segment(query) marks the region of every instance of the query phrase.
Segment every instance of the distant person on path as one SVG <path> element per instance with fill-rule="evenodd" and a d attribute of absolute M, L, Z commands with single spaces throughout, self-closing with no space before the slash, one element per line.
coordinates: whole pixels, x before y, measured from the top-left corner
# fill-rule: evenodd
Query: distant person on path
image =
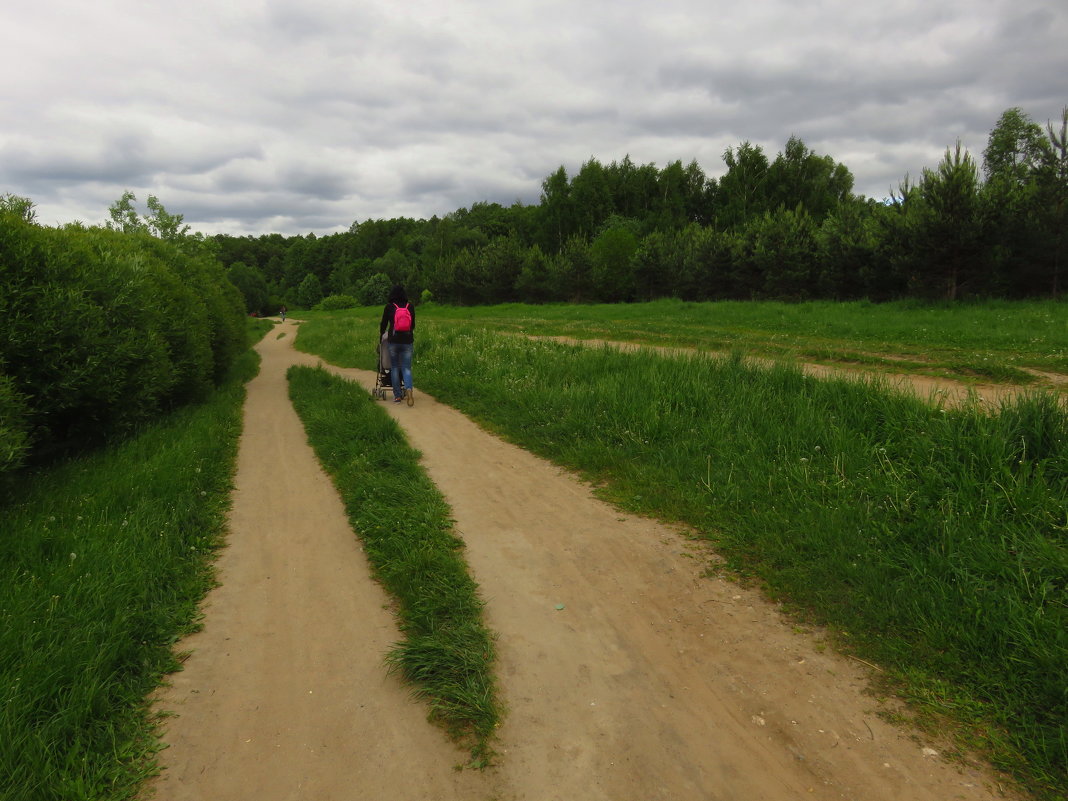
<path fill-rule="evenodd" d="M 279 313 L 281 318 L 281 321 L 284 322 L 286 318 L 287 309 L 285 305 L 283 305 L 280 309 Z"/>
<path fill-rule="evenodd" d="M 388 301 L 384 309 L 380 325 L 380 336 L 386 333 L 391 363 L 391 380 L 395 404 L 407 399 L 409 407 L 414 404 L 412 376 L 411 368 L 414 345 L 415 314 L 403 286 L 395 285 L 390 292 Z"/>

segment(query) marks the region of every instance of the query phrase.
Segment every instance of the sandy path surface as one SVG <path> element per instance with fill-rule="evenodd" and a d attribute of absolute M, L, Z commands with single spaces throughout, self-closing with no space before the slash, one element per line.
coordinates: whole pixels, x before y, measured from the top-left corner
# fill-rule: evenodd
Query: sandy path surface
<path fill-rule="evenodd" d="M 482 799 L 483 776 L 453 770 L 465 757 L 425 720 L 425 709 L 410 700 L 407 688 L 384 671 L 383 655 L 400 636 L 383 590 L 371 579 L 367 561 L 347 521 L 341 501 L 307 443 L 303 428 L 289 401 L 285 373 L 290 364 L 308 360 L 291 349 L 295 326 L 287 322 L 260 343 L 261 372 L 248 386 L 244 432 L 240 443 L 228 542 L 217 563 L 219 585 L 207 598 L 203 630 L 179 645 L 192 654 L 160 695 L 159 708 L 177 714 L 164 724 L 163 773 L 144 795 L 170 801 L 339 801 L 343 799 Z"/>
<path fill-rule="evenodd" d="M 284 371 L 292 363 L 318 363 L 290 349 L 296 325 L 289 321 L 261 342 L 262 372 L 249 386 L 229 544 L 219 560 L 220 586 L 208 597 L 204 630 L 182 645 L 193 653 L 160 700 L 161 708 L 178 713 L 165 724 L 164 775 L 152 785 L 158 799 L 310 799 L 454 799 L 512 801 L 857 799 L 862 801 L 1002 798 L 976 768 L 948 764 L 934 753 L 937 748 L 883 722 L 865 691 L 867 667 L 823 649 L 816 635 L 797 632 L 757 592 L 702 575 L 711 555 L 664 525 L 621 513 L 596 499 L 587 487 L 557 468 L 486 433 L 456 411 L 419 392 L 415 407 L 389 405 L 454 511 L 457 528 L 467 544 L 467 560 L 487 602 L 487 623 L 498 636 L 500 686 L 507 710 L 497 746 L 500 764 L 484 772 L 453 770 L 465 756 L 425 719 L 425 711 L 383 667 L 382 656 L 398 633 L 332 487 L 316 463 L 286 395 Z M 370 388 L 373 373 L 335 370 Z"/>

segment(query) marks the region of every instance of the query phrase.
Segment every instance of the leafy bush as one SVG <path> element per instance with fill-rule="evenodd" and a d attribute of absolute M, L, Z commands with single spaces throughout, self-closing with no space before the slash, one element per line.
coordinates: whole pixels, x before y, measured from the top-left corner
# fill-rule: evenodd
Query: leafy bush
<path fill-rule="evenodd" d="M 389 276 L 383 273 L 374 273 L 360 287 L 358 294 L 359 306 L 376 306 L 385 304 L 391 288 L 391 282 Z"/>
<path fill-rule="evenodd" d="M 356 298 L 349 295 L 341 294 L 335 294 L 327 297 L 315 305 L 314 309 L 322 311 L 330 311 L 354 308 L 360 305 Z"/>
<path fill-rule="evenodd" d="M 32 427 L 26 433 L 38 455 L 101 441 L 114 434 L 123 434 L 178 403 L 203 398 L 247 344 L 243 299 L 204 247 L 182 248 L 149 236 L 73 225 L 58 229 L 38 226 L 16 214 L 2 213 L 0 221 L 0 316 L 6 322 L 0 334 L 0 360 L 9 379 L 9 396 L 22 398 Z"/>
<path fill-rule="evenodd" d="M 20 466 L 25 453 L 30 445 L 28 418 L 28 410 L 22 396 L 15 390 L 13 380 L 0 374 L 0 475 Z"/>
<path fill-rule="evenodd" d="M 269 295 L 267 283 L 261 271 L 240 261 L 232 264 L 227 271 L 227 278 L 241 293 L 245 302 L 246 311 L 250 313 L 262 313 L 273 307 L 269 306 Z M 273 306 L 275 310 L 279 306 Z"/>

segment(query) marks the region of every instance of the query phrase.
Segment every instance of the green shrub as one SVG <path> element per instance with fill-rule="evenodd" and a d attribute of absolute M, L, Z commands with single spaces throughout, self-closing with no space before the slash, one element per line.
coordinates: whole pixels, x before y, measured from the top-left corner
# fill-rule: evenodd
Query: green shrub
<path fill-rule="evenodd" d="M 358 293 L 359 306 L 379 306 L 386 303 L 391 287 L 391 282 L 389 276 L 383 273 L 374 273 L 360 287 Z"/>
<path fill-rule="evenodd" d="M 260 314 L 270 310 L 268 288 L 266 280 L 260 270 L 239 261 L 231 264 L 227 272 L 227 278 L 242 294 L 247 312 Z"/>
<path fill-rule="evenodd" d="M 314 310 L 325 311 L 331 311 L 354 308 L 361 305 L 354 297 L 343 294 L 335 294 L 327 297 L 314 306 Z"/>
<path fill-rule="evenodd" d="M 0 476 L 20 466 L 30 443 L 28 417 L 28 409 L 22 396 L 15 390 L 13 381 L 8 376 L 0 375 Z"/>
<path fill-rule="evenodd" d="M 211 353 L 213 358 L 212 379 L 216 384 L 222 380 L 238 355 L 248 347 L 247 330 L 244 319 L 246 315 L 244 299 L 240 292 L 227 278 L 221 263 L 206 250 L 184 251 L 167 242 L 150 237 L 138 237 L 138 241 L 166 264 L 194 292 L 205 313 Z"/>
<path fill-rule="evenodd" d="M 58 229 L 38 226 L 13 214 L 0 214 L 0 317 L 6 322 L 0 333 L 0 364 L 4 364 L 12 392 L 23 400 L 31 427 L 26 433 L 38 456 L 79 446 L 129 431 L 177 404 L 205 397 L 247 344 L 243 301 L 237 289 L 227 281 L 221 267 L 203 247 L 184 252 L 178 246 L 148 236 L 73 225 Z"/>

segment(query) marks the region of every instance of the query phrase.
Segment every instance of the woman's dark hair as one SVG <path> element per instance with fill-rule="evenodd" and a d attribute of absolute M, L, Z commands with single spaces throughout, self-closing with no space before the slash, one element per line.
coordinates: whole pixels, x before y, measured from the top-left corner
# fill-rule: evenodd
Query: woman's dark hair
<path fill-rule="evenodd" d="M 403 304 L 408 302 L 408 298 L 405 290 L 402 285 L 394 285 L 390 291 L 388 302 L 391 303 Z"/>

